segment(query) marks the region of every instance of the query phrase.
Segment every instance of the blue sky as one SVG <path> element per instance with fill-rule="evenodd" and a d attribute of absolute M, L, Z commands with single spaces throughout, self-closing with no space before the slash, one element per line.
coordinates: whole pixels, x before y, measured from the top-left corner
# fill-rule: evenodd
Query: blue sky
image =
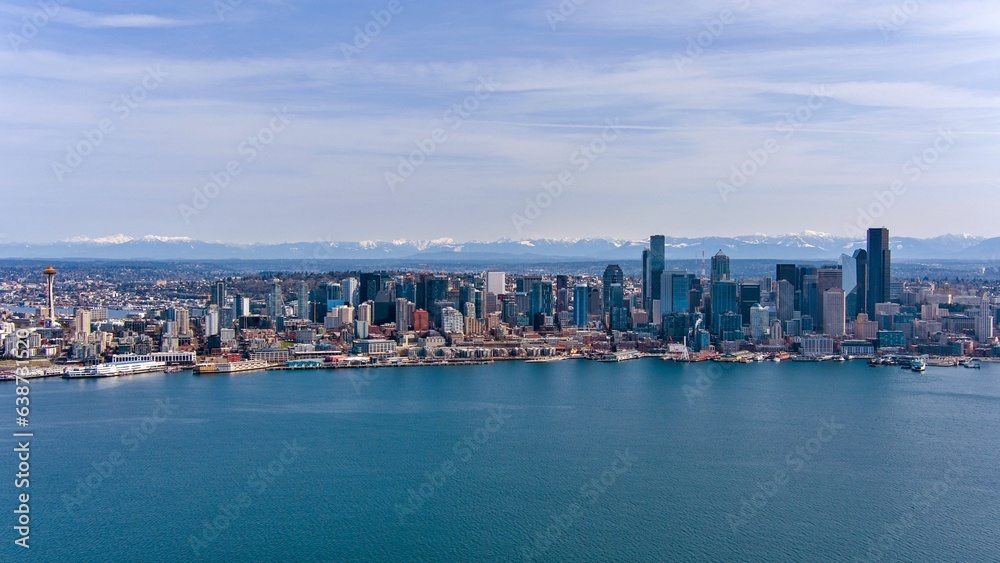
<path fill-rule="evenodd" d="M 910 237 L 962 232 L 1000 237 L 996 199 L 1000 142 L 1000 3 L 979 1 L 823 2 L 738 0 L 659 3 L 639 0 L 515 1 L 469 5 L 448 1 L 354 1 L 210 0 L 165 2 L 50 1 L 47 13 L 41 4 L 0 2 L 0 159 L 4 212 L 0 240 L 41 242 L 83 237 L 158 235 L 230 242 L 341 240 L 550 238 L 605 236 L 639 239 L 651 233 L 690 236 L 822 231 L 840 235 L 871 222 Z M 215 191 L 209 184 L 231 165 L 228 184 Z M 356 28 L 375 33 L 356 41 Z"/>

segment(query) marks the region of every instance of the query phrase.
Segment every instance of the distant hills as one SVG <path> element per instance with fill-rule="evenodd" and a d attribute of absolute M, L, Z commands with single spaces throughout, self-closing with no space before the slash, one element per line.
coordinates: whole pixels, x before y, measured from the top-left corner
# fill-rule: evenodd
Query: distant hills
<path fill-rule="evenodd" d="M 38 259 L 185 260 L 248 260 L 301 259 L 403 260 L 443 262 L 487 261 L 496 263 L 541 262 L 555 261 L 638 260 L 649 241 L 605 238 L 571 239 L 540 239 L 457 242 L 453 240 L 411 241 L 311 242 L 243 245 L 201 241 L 180 237 L 147 236 L 140 238 L 116 235 L 97 239 L 80 237 L 53 243 L 0 243 L 0 258 Z M 755 235 L 732 237 L 666 238 L 666 256 L 668 260 L 699 260 L 703 252 L 709 258 L 721 249 L 733 259 L 753 259 L 814 261 L 831 260 L 865 246 L 865 241 L 813 232 L 777 236 Z M 945 235 L 927 239 L 892 237 L 891 242 L 894 260 L 1000 260 L 1000 239 L 963 235 Z"/>

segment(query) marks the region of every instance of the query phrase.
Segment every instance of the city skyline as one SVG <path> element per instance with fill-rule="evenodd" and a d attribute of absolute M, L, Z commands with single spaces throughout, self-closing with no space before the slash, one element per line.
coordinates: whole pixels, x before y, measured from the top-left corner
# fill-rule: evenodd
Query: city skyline
<path fill-rule="evenodd" d="M 126 15 L 115 4 L 90 1 L 57 6 L 51 16 L 40 7 L 0 3 L 0 25 L 6 46 L 0 53 L 0 98 L 14 100 L 0 115 L 9 136 L 2 143 L 6 205 L 28 211 L 44 198 L 50 222 L 41 230 L 31 212 L 11 215 L 0 240 L 37 242 L 126 232 L 244 243 L 304 240 L 481 239 L 602 236 L 637 239 L 659 229 L 666 212 L 675 233 L 733 235 L 759 230 L 759 217 L 769 217 L 769 232 L 844 231 L 871 214 L 876 222 L 904 224 L 907 235 L 928 236 L 956 230 L 957 220 L 985 236 L 1000 236 L 990 206 L 974 205 L 995 193 L 997 58 L 999 7 L 986 2 L 918 3 L 916 9 L 851 2 L 847 5 L 736 2 L 684 3 L 666 12 L 645 3 L 522 2 L 514 5 L 458 6 L 451 2 L 288 3 L 219 1 L 140 6 Z M 114 218 L 115 230 L 93 226 Z M 260 229 L 259 217 L 280 228 Z M 608 224 L 609 215 L 629 218 Z"/>

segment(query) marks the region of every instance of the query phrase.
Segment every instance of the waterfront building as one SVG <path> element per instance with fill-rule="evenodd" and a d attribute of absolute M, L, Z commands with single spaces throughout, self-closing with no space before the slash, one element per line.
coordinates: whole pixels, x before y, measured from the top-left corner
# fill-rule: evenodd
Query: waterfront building
<path fill-rule="evenodd" d="M 833 336 L 843 336 L 846 332 L 846 294 L 842 288 L 835 288 L 829 289 L 824 293 L 823 308 L 823 332 L 828 335 Z"/>

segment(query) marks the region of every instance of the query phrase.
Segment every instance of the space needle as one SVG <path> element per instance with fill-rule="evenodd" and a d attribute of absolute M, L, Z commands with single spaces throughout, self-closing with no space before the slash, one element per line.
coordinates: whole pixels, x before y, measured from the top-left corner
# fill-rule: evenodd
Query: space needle
<path fill-rule="evenodd" d="M 51 322 L 55 323 L 56 320 L 54 294 L 54 280 L 57 270 L 50 265 L 42 272 L 46 276 L 47 290 L 46 288 L 47 304 L 47 316 Z"/>

